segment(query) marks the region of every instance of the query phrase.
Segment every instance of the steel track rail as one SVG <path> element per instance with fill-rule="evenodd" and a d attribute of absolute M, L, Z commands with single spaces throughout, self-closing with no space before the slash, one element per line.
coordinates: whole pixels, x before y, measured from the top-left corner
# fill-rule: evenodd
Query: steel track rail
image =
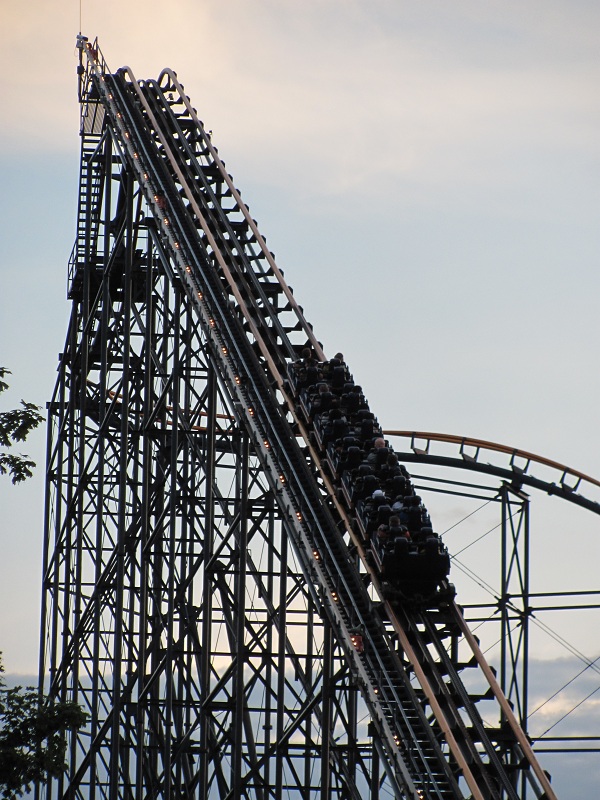
<path fill-rule="evenodd" d="M 301 325 L 314 349 L 318 358 L 324 359 L 325 355 L 321 345 L 315 337 L 312 327 L 304 318 L 303 310 L 298 304 L 290 288 L 286 284 L 283 274 L 279 269 L 272 254 L 268 248 L 265 240 L 258 229 L 256 222 L 251 216 L 247 206 L 243 203 L 240 193 L 236 188 L 231 177 L 226 171 L 216 149 L 212 144 L 210 137 L 205 137 L 206 146 L 214 163 L 218 166 L 222 178 L 229 190 L 254 237 L 266 261 L 276 277 L 287 300 L 297 316 Z M 183 89 L 175 73 L 170 69 L 164 69 L 157 82 L 163 91 L 176 90 L 184 105 L 197 130 L 204 130 L 203 126 Z"/>
<path fill-rule="evenodd" d="M 159 231 L 179 270 L 178 278 L 197 306 L 213 350 L 216 365 L 262 457 L 266 475 L 280 498 L 279 503 L 296 522 L 292 527 L 294 543 L 309 578 L 318 584 L 322 604 L 359 680 L 366 701 L 383 736 L 392 776 L 399 775 L 402 787 L 414 797 L 462 797 L 416 698 L 382 625 L 374 624 L 370 599 L 310 469 L 278 407 L 278 400 L 270 387 L 245 331 L 251 334 L 276 386 L 283 392 L 286 378 L 281 366 L 296 349 L 290 344 L 280 351 L 287 338 L 285 329 L 278 323 L 276 310 L 270 311 L 271 327 L 254 321 L 269 308 L 269 300 L 260 290 L 260 280 L 244 260 L 244 247 L 228 244 L 237 236 L 226 215 L 215 214 L 213 226 L 207 218 L 210 204 L 219 207 L 206 188 L 198 193 L 196 176 L 190 168 L 194 156 L 185 145 L 180 153 L 172 143 L 185 141 L 185 135 L 170 107 L 153 85 L 154 97 L 164 104 L 156 109 L 176 123 L 169 141 L 167 128 L 161 129 L 146 93 L 128 68 L 120 72 L 121 79 L 107 74 L 88 53 L 97 84 L 110 115 L 113 128 L 124 144 L 156 220 Z M 490 785 L 483 794 L 451 731 L 452 725 L 432 694 L 431 707 L 474 798 L 495 797 Z M 274 261 L 248 214 L 245 221 L 257 240 L 287 300 L 296 313 L 301 329 L 322 356 L 321 350 Z M 358 618 L 368 632 L 366 654 L 361 657 L 348 645 L 350 629 Z M 228 175 L 224 179 L 240 208 L 245 208 Z M 223 174 L 227 175 L 210 141 L 208 151 Z M 168 202 L 167 210 L 157 202 L 157 185 Z M 228 297 L 233 296 L 242 315 L 232 314 Z M 171 73 L 164 72 L 173 86 L 185 97 Z M 435 760 L 443 762 L 441 772 L 436 773 L 431 764 Z M 178 184 L 190 207 L 182 207 Z M 153 137 L 161 143 L 158 157 L 153 147 Z M 276 341 L 264 339 L 268 332 L 276 331 Z M 415 671 L 421 666 L 419 656 L 413 654 Z M 199 243 L 197 226 L 191 224 L 192 213 L 201 230 Z M 217 273 L 203 266 L 214 261 Z M 398 730 L 405 750 L 401 756 Z M 402 709 L 403 720 L 398 720 L 397 707 Z M 470 759 L 478 757 L 471 747 Z M 183 101 L 190 114 L 189 101 Z"/>
<path fill-rule="evenodd" d="M 285 649 L 286 655 L 300 679 L 307 696 L 311 693 L 312 687 L 307 683 L 307 679 L 299 659 L 285 630 L 280 629 L 277 619 L 276 609 L 270 602 L 268 591 L 254 566 L 251 554 L 247 554 L 248 564 L 248 574 L 254 576 L 257 591 L 262 600 L 268 607 L 270 616 L 275 622 L 285 642 Z M 219 487 L 216 483 L 213 487 L 213 492 L 220 504 L 223 515 L 231 524 L 231 518 L 228 506 L 220 492 Z M 335 746 L 332 750 L 332 757 L 336 759 L 338 769 L 343 773 L 347 773 L 347 765 L 343 762 L 341 754 Z M 102 579 L 103 584 L 107 583 L 114 575 L 110 574 L 116 569 L 116 563 L 113 559 L 107 566 Z M 349 789 L 353 800 L 360 800 L 356 787 L 349 785 Z M 284 731 L 284 739 L 289 739 L 294 732 L 294 728 Z M 85 616 L 80 624 L 82 630 L 75 631 L 74 641 L 84 629 Z M 246 779 L 255 774 L 260 764 L 259 764 L 246 774 Z M 162 253 L 159 242 L 155 240 L 155 245 L 162 258 L 166 259 L 166 255 Z M 217 417 L 233 420 L 231 416 L 223 414 L 216 414 Z M 187 421 L 179 418 L 179 426 L 185 428 Z M 83 763 L 80 772 L 89 761 L 89 755 Z M 92 595 L 88 615 L 93 605 L 94 595 Z M 261 760 L 266 760 L 270 754 L 266 753 Z M 60 680 L 60 675 L 56 675 L 55 683 Z M 194 627 L 190 627 L 190 635 Z M 279 747 L 283 742 L 278 742 Z M 173 412 L 172 408 L 167 410 Z"/>
<path fill-rule="evenodd" d="M 520 726 L 508 701 L 504 695 L 494 673 L 484 656 L 475 637 L 468 627 L 460 610 L 454 602 L 452 609 L 454 622 L 458 625 L 473 654 L 493 693 L 502 709 L 503 715 L 513 734 L 514 738 L 524 757 L 528 762 L 544 793 L 544 797 L 550 800 L 558 800 L 549 782 L 548 777 L 538 762 L 529 740 Z"/>
<path fill-rule="evenodd" d="M 435 684 L 433 688 L 439 703 L 449 707 L 450 715 L 455 713 L 457 700 L 470 720 L 471 730 L 467 730 L 466 725 L 460 715 L 453 719 L 455 728 L 465 746 L 471 750 L 476 746 L 475 742 L 481 743 L 489 759 L 490 768 L 481 776 L 481 780 L 488 782 L 494 778 L 499 782 L 501 789 L 509 799 L 518 797 L 514 784 L 507 774 L 495 750 L 476 707 L 459 677 L 458 672 L 437 632 L 430 615 L 425 612 L 416 611 L 407 616 L 403 629 L 413 635 L 409 639 L 415 648 L 419 648 L 418 658 L 420 663 L 427 668 L 427 673 Z M 422 625 L 436 652 L 432 653 L 428 647 L 423 645 L 423 637 L 418 634 L 415 625 Z M 443 680 L 439 680 L 436 665 L 442 665 L 445 674 Z M 514 763 L 522 763 L 523 753 L 519 752 Z M 517 749 L 518 739 L 514 739 L 513 750 Z"/>
<path fill-rule="evenodd" d="M 509 797 L 516 797 L 512 785 L 503 773 L 502 766 L 498 760 L 497 755 L 491 743 L 487 737 L 475 705 L 471 703 L 462 684 L 458 681 L 459 686 L 455 694 L 461 698 L 461 705 L 465 706 L 477 732 L 478 740 L 484 742 L 487 755 L 500 783 Z M 454 726 L 459 725 L 460 717 L 456 708 L 451 708 L 454 704 L 450 693 L 450 689 L 444 681 L 438 681 L 438 690 L 446 693 L 446 705 L 451 709 L 450 713 Z M 469 741 L 466 731 L 462 737 L 466 747 L 471 749 L 471 756 L 475 758 L 473 743 Z M 433 663 L 427 648 L 423 646 L 422 653 L 426 654 L 429 662 L 430 669 L 433 669 Z M 438 651 L 440 655 L 447 656 L 442 644 L 437 639 Z M 486 771 L 479 779 L 484 782 L 489 777 Z M 434 628 L 429 624 L 429 631 L 432 636 Z M 165 102 L 162 110 L 167 110 Z M 181 136 L 181 128 L 177 132 Z M 455 682 L 459 679 L 457 675 Z"/>
<path fill-rule="evenodd" d="M 600 481 L 580 471 L 557 462 L 521 449 L 485 440 L 469 437 L 438 433 L 396 430 L 386 430 L 385 435 L 410 441 L 411 453 L 402 453 L 402 458 L 408 462 L 445 466 L 495 475 L 513 483 L 526 485 L 551 495 L 555 495 L 572 503 L 583 507 L 600 515 L 600 502 L 587 497 L 580 493 L 581 488 L 597 490 L 600 486 Z M 458 456 L 453 456 L 431 451 L 431 444 L 450 444 L 458 447 Z M 532 474 L 529 469 L 538 466 L 555 472 L 556 480 L 547 480 Z M 489 457 L 500 454 L 508 457 L 508 466 L 479 459 L 484 453 Z"/>
<path fill-rule="evenodd" d="M 139 158 L 139 153 L 138 156 Z"/>
<path fill-rule="evenodd" d="M 491 757 L 492 759 L 496 756 L 495 755 L 492 749 L 490 747 L 491 753 Z M 458 718 L 458 716 L 455 712 L 454 717 L 457 718 Z M 463 690 L 463 694 L 464 696 L 464 692 Z"/>
<path fill-rule="evenodd" d="M 305 510 L 307 517 L 312 517 L 312 532 L 326 530 L 329 523 L 323 516 L 320 499 L 311 483 L 306 463 L 300 453 L 288 453 L 284 464 L 275 462 L 273 451 L 281 455 L 295 439 L 280 418 L 269 399 L 269 388 L 260 382 L 261 369 L 244 333 L 236 327 L 227 307 L 224 312 L 220 305 L 223 299 L 221 288 L 209 272 L 201 277 L 206 282 L 208 298 L 212 305 L 209 312 L 204 304 L 202 308 L 205 326 L 214 348 L 215 363 L 222 368 L 224 364 L 218 352 L 226 338 L 231 349 L 231 356 L 222 375 L 233 397 L 237 396 L 245 408 L 250 398 L 254 405 L 250 428 L 254 441 L 259 447 L 262 441 L 265 472 L 275 489 L 283 467 L 290 477 L 305 473 L 298 482 L 298 493 L 293 493 L 286 479 L 283 491 L 288 497 L 287 513 L 291 515 L 292 509 L 300 507 Z M 175 255 L 183 255 L 185 245 L 186 255 L 192 255 L 194 241 L 187 241 L 186 231 L 178 226 L 176 215 L 168 232 L 171 236 L 174 229 L 182 242 L 170 241 Z M 412 784 L 409 773 L 399 753 L 392 751 L 391 755 L 395 764 L 392 772 L 403 776 L 402 781 L 404 786 Z M 306 538 L 306 523 L 300 532 L 302 537 L 296 543 L 297 549 L 306 556 L 314 546 L 313 542 Z M 395 744 L 394 732 L 383 714 L 380 723 L 386 730 L 383 737 Z M 208 261 L 205 253 L 184 260 L 195 264 Z M 106 76 L 113 93 L 121 90 L 117 82 Z M 235 379 L 242 373 L 247 380 L 243 391 Z M 215 332 L 215 319 L 209 313 L 219 317 L 220 334 Z M 418 771 L 419 775 L 426 773 L 428 766 L 426 760 Z M 334 604 L 327 594 L 327 607 L 331 615 Z M 189 274 L 181 260 L 178 265 L 183 276 Z M 267 430 L 274 436 L 271 443 L 263 439 Z M 320 583 L 323 588 L 327 585 L 326 576 L 320 575 Z M 126 112 L 127 106 L 126 98 L 120 97 L 123 103 L 120 107 Z M 239 362 L 241 369 L 232 370 L 233 360 Z M 305 520 L 302 511 L 295 511 L 299 521 Z M 154 179 L 165 179 L 159 168 Z M 192 297 L 196 298 L 197 287 L 194 283 Z M 130 139 L 133 134 L 126 130 L 125 139 Z M 140 161 L 140 153 L 134 154 L 134 161 Z M 411 794 L 417 798 L 417 791 L 413 785 Z M 411 737 L 419 742 L 419 737 L 412 732 Z M 305 564 L 306 572 L 310 575 L 310 565 Z M 338 625 L 345 623 L 340 614 Z M 333 535 L 338 532 L 333 524 Z M 263 424 L 259 427 L 259 418 Z"/>
<path fill-rule="evenodd" d="M 214 188 L 217 179 L 228 187 L 227 191 L 233 196 L 234 188 L 231 180 L 203 128 L 194 121 L 192 129 L 196 135 L 196 140 L 189 142 L 189 127 L 182 129 L 179 116 L 175 115 L 161 88 L 153 80 L 142 83 L 144 97 L 153 110 L 152 129 L 155 122 L 162 135 L 159 139 L 169 142 L 176 140 L 179 163 L 187 178 L 186 196 L 194 212 L 197 206 L 201 209 L 204 231 L 208 227 L 225 259 L 236 287 L 241 290 L 245 303 L 244 316 L 247 325 L 249 316 L 259 331 L 261 351 L 275 362 L 271 367 L 272 374 L 279 386 L 289 360 L 297 357 L 299 347 L 309 342 L 323 358 L 323 353 L 281 273 L 274 268 L 274 260 L 257 230 L 256 225 L 238 194 L 232 207 L 224 210 Z M 280 317 L 288 309 L 295 313 L 295 326 L 283 326 Z M 293 331 L 302 331 L 303 337 L 295 347 L 291 342 L 288 334 Z M 201 146 L 201 157 L 206 163 L 202 164 L 199 154 L 193 145 Z M 260 244 L 260 253 L 255 252 L 254 239 Z M 230 220 L 235 216 L 244 217 L 241 223 Z M 249 230 L 252 234 L 250 240 L 247 235 Z"/>
<path fill-rule="evenodd" d="M 263 373 L 237 318 L 230 316 L 228 303 L 224 309 L 222 287 L 212 272 L 203 272 L 202 277 L 211 306 L 209 319 L 203 305 L 207 333 L 215 338 L 214 318 L 219 317 L 218 343 L 228 340 L 226 365 L 216 349 L 215 360 L 232 395 L 239 398 L 244 409 L 250 400 L 252 413 L 245 420 L 257 445 L 264 445 L 265 471 L 277 492 L 286 496 L 283 506 L 291 517 L 294 510 L 297 518 L 295 544 L 307 574 L 320 585 L 321 600 L 339 639 L 362 679 L 373 718 L 380 728 L 391 770 L 388 774 L 393 784 L 399 777 L 403 786 L 414 797 L 461 797 L 450 770 L 414 697 L 405 695 L 412 691 L 400 664 L 395 664 L 394 677 L 390 675 L 390 648 L 382 625 L 374 626 L 371 617 L 371 604 L 363 584 L 350 561 L 345 545 L 327 509 L 306 462 L 270 391 L 259 379 Z M 184 214 L 181 220 L 176 212 L 168 221 L 167 237 L 179 236 L 172 244 L 175 256 L 192 255 L 197 240 L 185 230 L 190 214 Z M 365 629 L 377 627 L 369 633 L 371 647 L 367 657 L 361 660 L 349 644 L 352 622 L 345 611 L 351 607 Z M 127 102 L 127 89 L 107 75 L 113 101 L 118 91 L 120 98 L 121 117 L 133 113 Z M 122 133 L 129 142 L 140 130 L 134 116 L 129 119 L 130 129 Z M 223 257 L 211 241 L 211 247 L 225 275 L 230 278 L 231 274 Z M 183 260 L 196 266 L 211 261 L 202 253 Z M 172 163 L 183 187 L 187 183 L 174 157 Z M 176 196 L 162 176 L 164 190 L 173 200 Z M 235 352 L 242 368 L 230 371 Z M 134 162 L 146 161 L 141 152 L 134 151 Z M 146 153 L 148 169 L 157 166 L 150 155 Z M 243 305 L 241 294 L 232 280 L 232 288 Z M 202 221 L 201 211 L 195 203 L 194 213 Z M 243 388 L 234 378 L 244 374 Z M 315 548 L 320 558 L 311 563 Z M 140 151 L 147 145 L 135 139 Z M 180 262 L 183 276 L 190 274 Z M 160 168 L 154 177 L 161 180 Z M 263 438 L 268 430 L 271 440 Z M 283 486 L 277 484 L 284 474 Z M 397 719 L 400 708 L 403 718 Z M 191 296 L 197 302 L 195 290 Z M 400 752 L 400 741 L 405 752 Z"/>
<path fill-rule="evenodd" d="M 428 698 L 444 695 L 451 706 L 455 704 L 453 697 L 458 698 L 461 706 L 469 717 L 476 740 L 484 746 L 496 775 L 508 797 L 513 797 L 514 790 L 498 759 L 475 704 L 471 701 L 443 642 L 438 635 L 431 617 L 427 612 L 416 610 L 409 614 L 391 609 L 394 623 L 401 623 L 396 629 L 402 644 L 415 654 L 409 658 L 413 666 L 418 662 L 420 669 L 427 668 L 424 678 L 428 681 L 427 675 L 435 675 L 437 662 L 443 667 L 446 679 L 432 688 L 432 692 L 426 691 Z M 528 739 L 519 724 L 511 706 L 501 689 L 494 672 L 485 659 L 476 638 L 469 629 L 458 606 L 453 601 L 450 607 L 449 623 L 457 628 L 470 649 L 502 712 L 502 716 L 513 737 L 512 744 L 515 764 L 523 765 L 525 760 L 540 784 L 536 786 L 531 774 L 526 775 L 534 790 L 543 791 L 548 799 L 556 797 L 545 773 L 538 762 Z M 407 631 L 415 634 L 418 623 L 422 625 L 439 658 L 434 660 L 432 654 L 420 636 L 408 637 Z"/>

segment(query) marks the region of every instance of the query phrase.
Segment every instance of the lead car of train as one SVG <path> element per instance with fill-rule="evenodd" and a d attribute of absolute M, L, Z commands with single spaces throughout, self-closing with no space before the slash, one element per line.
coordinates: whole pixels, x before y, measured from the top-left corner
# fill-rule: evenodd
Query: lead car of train
<path fill-rule="evenodd" d="M 440 537 L 434 532 L 428 512 L 414 488 L 408 473 L 384 438 L 381 429 L 364 396 L 361 387 L 355 384 L 340 353 L 328 361 L 318 363 L 310 348 L 305 348 L 298 360 L 288 367 L 289 383 L 300 411 L 309 429 L 311 441 L 320 454 L 321 462 L 335 486 L 338 498 L 345 506 L 357 533 L 363 540 L 371 564 L 379 574 L 384 595 L 392 602 L 416 603 L 433 607 L 444 604 L 454 596 L 454 587 L 449 583 L 450 557 Z"/>

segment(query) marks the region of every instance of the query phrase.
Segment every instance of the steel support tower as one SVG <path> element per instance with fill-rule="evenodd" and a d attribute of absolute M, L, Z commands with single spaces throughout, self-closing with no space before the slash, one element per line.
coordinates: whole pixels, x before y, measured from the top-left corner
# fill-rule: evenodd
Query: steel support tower
<path fill-rule="evenodd" d="M 166 69 L 157 80 L 137 81 L 128 67 L 111 74 L 97 45 L 79 36 L 82 143 L 77 236 L 69 267 L 70 324 L 49 415 L 41 673 L 50 699 L 75 700 L 90 714 L 88 724 L 69 739 L 68 772 L 42 789 L 46 798 L 148 798 L 350 800 L 384 797 L 495 800 L 555 796 L 504 693 L 454 602 L 433 611 L 390 606 L 295 405 L 287 377 L 288 365 L 308 343 L 322 359 L 325 355 L 175 73 Z M 475 672 L 485 687 L 479 694 L 465 689 L 464 670 Z M 493 705 L 484 720 L 477 707 L 481 697 Z M 355 631 L 360 631 L 365 647 L 356 647 Z"/>
<path fill-rule="evenodd" d="M 566 569 L 557 583 L 543 580 L 531 551 L 551 548 L 552 531 L 545 525 L 531 525 L 532 510 L 539 511 L 538 499 L 551 498 L 547 507 L 560 501 L 600 516 L 600 481 L 565 464 L 513 447 L 471 437 L 427 432 L 389 430 L 385 432 L 402 462 L 410 465 L 416 491 L 430 502 L 438 495 L 491 504 L 497 508 L 496 523 L 484 536 L 494 532 L 497 543 L 488 552 L 496 568 L 495 578 L 488 575 L 484 594 L 468 599 L 462 583 L 460 594 L 465 619 L 488 645 L 498 642 L 499 648 L 494 660 L 502 689 L 538 753 L 552 754 L 552 759 L 546 762 L 552 769 L 565 759 L 578 754 L 585 757 L 582 767 L 593 769 L 600 747 L 597 729 L 582 734 L 580 726 L 571 725 L 571 731 L 548 733 L 571 714 L 565 711 L 541 736 L 535 734 L 530 717 L 547 703 L 531 705 L 536 676 L 530 676 L 530 661 L 537 655 L 531 632 L 537 630 L 559 642 L 578 661 L 567 687 L 588 671 L 598 674 L 597 658 L 572 643 L 568 625 L 580 626 L 584 617 L 590 629 L 600 610 L 599 591 L 592 585 L 588 590 L 581 587 L 581 574 Z M 481 583 L 481 570 L 476 572 L 453 555 L 455 575 Z M 556 614 L 562 617 L 562 633 L 544 621 Z M 571 700 L 571 711 L 580 708 L 586 701 Z M 582 551 L 588 551 L 589 541 L 581 544 Z M 561 529 L 558 522 L 553 527 L 557 532 Z"/>

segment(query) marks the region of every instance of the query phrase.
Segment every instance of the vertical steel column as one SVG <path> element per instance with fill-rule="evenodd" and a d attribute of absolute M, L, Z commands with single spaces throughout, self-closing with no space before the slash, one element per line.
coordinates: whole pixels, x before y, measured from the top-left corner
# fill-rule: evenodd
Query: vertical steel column
<path fill-rule="evenodd" d="M 501 661 L 500 683 L 502 690 L 512 705 L 522 728 L 527 733 L 529 618 L 530 614 L 529 589 L 530 566 L 529 557 L 530 540 L 529 521 L 529 498 L 527 494 L 503 482 L 500 491 L 502 517 L 501 540 L 501 584 L 500 601 L 501 623 Z M 521 779 L 522 797 L 526 798 L 527 786 L 524 775 Z M 515 770 L 515 783 L 518 779 L 518 771 Z M 510 763 L 509 755 L 506 763 Z"/>
<path fill-rule="evenodd" d="M 374 740 L 373 739 L 371 747 L 372 768 L 370 786 L 370 792 L 371 800 L 379 800 L 380 796 L 379 788 L 380 784 L 379 753 Z"/>
<path fill-rule="evenodd" d="M 130 390 L 130 362 L 131 346 L 129 341 L 132 309 L 131 282 L 133 236 L 132 228 L 133 220 L 132 213 L 133 185 L 131 175 L 126 174 L 126 211 L 123 304 L 122 310 L 124 335 L 121 392 L 121 406 L 123 410 L 121 414 L 119 437 L 118 493 L 119 497 L 118 518 L 116 536 L 116 566 L 114 606 L 114 643 L 111 680 L 112 686 L 111 700 L 112 712 L 110 743 L 109 792 L 111 797 L 118 797 L 122 748 L 121 729 L 123 709 L 123 663 L 127 645 L 125 638 L 123 611 L 126 591 L 125 578 L 125 537 L 128 524 L 128 511 L 126 503 L 128 484 L 129 422 L 125 409 L 129 408 Z M 87 375 L 87 369 L 82 376 Z"/>
<path fill-rule="evenodd" d="M 248 534 L 248 510 L 247 505 L 249 486 L 248 464 L 249 454 L 248 437 L 245 431 L 242 435 L 239 469 L 238 507 L 235 516 L 235 523 L 237 530 L 237 564 L 236 585 L 234 591 L 235 600 L 234 619 L 236 624 L 235 639 L 237 650 L 235 654 L 236 662 L 233 683 L 233 691 L 235 706 L 232 769 L 232 791 L 234 800 L 242 797 L 242 768 L 245 701 L 244 693 L 245 647 L 246 581 Z"/>
<path fill-rule="evenodd" d="M 205 531 L 203 556 L 204 576 L 202 602 L 201 641 L 200 649 L 201 659 L 200 685 L 202 701 L 200 712 L 200 751 L 199 784 L 202 797 L 209 797 L 209 770 L 211 759 L 217 756 L 211 752 L 209 733 L 210 718 L 208 705 L 211 688 L 211 643 L 212 621 L 212 602 L 213 582 L 212 578 L 213 560 L 213 526 L 215 437 L 216 427 L 216 380 L 212 369 L 208 374 L 206 427 L 207 451 L 205 494 Z"/>
<path fill-rule="evenodd" d="M 330 625 L 325 621 L 324 630 L 324 646 L 322 690 L 322 719 L 321 742 L 321 787 L 320 796 L 321 800 L 330 800 L 331 782 L 331 753 L 330 746 L 331 728 L 333 679 L 332 681 L 333 667 L 333 634 Z"/>
<path fill-rule="evenodd" d="M 147 550 L 151 537 L 150 517 L 151 513 L 152 470 L 145 468 L 141 472 L 140 537 L 139 557 L 140 567 L 139 671 L 138 684 L 138 697 L 144 697 L 150 676 L 147 666 L 149 659 L 150 642 L 147 633 L 150 627 L 150 607 L 151 599 L 147 577 L 150 573 L 151 565 Z M 142 419 L 140 423 L 142 462 L 145 466 L 151 462 L 152 452 L 151 438 L 147 433 L 152 413 L 152 388 L 155 377 L 155 361 L 147 355 L 154 350 L 153 344 L 156 326 L 156 313 L 153 287 L 154 283 L 155 255 L 149 239 L 146 248 L 147 269 L 144 290 L 145 315 L 144 320 L 144 342 L 143 347 L 146 354 L 146 367 L 143 378 L 143 390 Z M 136 758 L 134 784 L 136 798 L 144 795 L 144 759 Z M 138 702 L 135 718 L 135 736 L 138 743 L 145 742 L 145 722 L 141 704 Z"/>
<path fill-rule="evenodd" d="M 286 683 L 285 679 L 286 661 L 285 632 L 287 628 L 286 586 L 283 576 L 287 570 L 288 558 L 288 542 L 287 537 L 283 537 L 281 543 L 281 553 L 280 557 L 281 569 L 281 576 L 279 580 L 279 627 L 277 661 L 276 729 L 275 764 L 275 792 L 274 797 L 278 800 L 284 796 L 284 764 L 285 746 L 284 742 L 285 720 L 285 699 Z"/>

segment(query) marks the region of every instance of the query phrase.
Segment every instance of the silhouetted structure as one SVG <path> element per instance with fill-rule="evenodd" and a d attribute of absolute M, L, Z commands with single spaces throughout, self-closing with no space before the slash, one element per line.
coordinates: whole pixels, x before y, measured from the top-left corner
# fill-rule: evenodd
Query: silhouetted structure
<path fill-rule="evenodd" d="M 69 295 L 74 306 L 56 389 L 49 407 L 48 488 L 41 671 L 50 670 L 49 693 L 79 702 L 90 714 L 89 725 L 70 741 L 68 776 L 47 786 L 47 798 L 337 798 L 511 798 L 553 793 L 523 733 L 454 601 L 430 610 L 418 605 L 391 605 L 382 594 L 358 534 L 315 449 L 288 382 L 288 368 L 307 346 L 324 362 L 323 352 L 175 74 L 166 69 L 157 80 L 138 82 L 128 68 L 110 74 L 98 47 L 79 37 L 82 150 L 77 239 L 69 267 Z M 460 674 L 467 666 L 479 670 L 487 690 L 482 696 L 467 692 Z M 483 695 L 494 704 L 484 723 L 476 705 Z"/>

